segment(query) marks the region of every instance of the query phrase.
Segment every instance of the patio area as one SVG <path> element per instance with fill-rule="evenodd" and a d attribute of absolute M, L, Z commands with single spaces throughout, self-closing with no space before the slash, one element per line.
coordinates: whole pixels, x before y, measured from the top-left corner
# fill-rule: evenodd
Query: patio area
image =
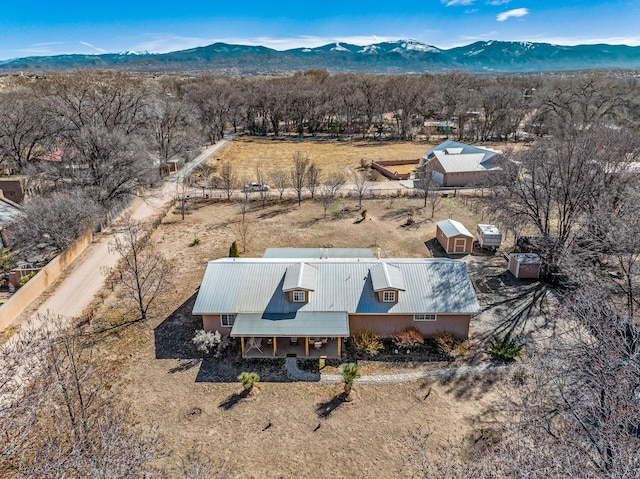
<path fill-rule="evenodd" d="M 250 338 L 241 338 L 241 341 L 244 357 L 253 359 L 264 358 L 284 358 L 288 357 L 309 358 L 340 358 L 342 350 L 342 338 L 324 338 L 302 337 L 295 338 L 289 337 L 254 337 Z"/>

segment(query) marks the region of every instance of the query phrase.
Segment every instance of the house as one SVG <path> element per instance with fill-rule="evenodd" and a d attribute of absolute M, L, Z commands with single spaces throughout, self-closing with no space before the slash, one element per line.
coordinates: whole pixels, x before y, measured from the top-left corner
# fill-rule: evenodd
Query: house
<path fill-rule="evenodd" d="M 298 257 L 293 250 L 292 257 L 223 258 L 209 262 L 192 313 L 203 316 L 203 329 L 239 338 L 243 357 L 341 357 L 344 339 L 357 329 L 368 328 L 388 337 L 400 330 L 413 325 L 426 337 L 445 331 L 461 338 L 468 338 L 471 317 L 479 313 L 480 308 L 464 263 L 448 259 L 384 259 L 369 257 L 344 257 L 332 254 L 330 249 L 322 249 L 323 257 L 309 257 L 308 250 Z"/>
<path fill-rule="evenodd" d="M 476 147 L 453 141 L 448 140 L 428 151 L 422 158 L 421 168 L 430 170 L 435 180 L 443 186 L 449 187 L 477 185 L 481 185 L 485 183 L 489 172 L 501 169 L 491 160 L 503 152 L 483 147 Z"/>
<path fill-rule="evenodd" d="M 468 254 L 472 252 L 474 237 L 462 223 L 451 219 L 447 219 L 436 223 L 436 238 L 445 250 L 446 254 Z"/>

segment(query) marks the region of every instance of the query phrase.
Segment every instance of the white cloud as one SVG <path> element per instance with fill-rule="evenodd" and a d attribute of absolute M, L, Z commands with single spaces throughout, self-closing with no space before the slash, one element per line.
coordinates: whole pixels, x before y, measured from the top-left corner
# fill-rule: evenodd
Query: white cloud
<path fill-rule="evenodd" d="M 491 0 L 487 1 L 487 3 L 488 5 L 497 6 L 505 5 L 511 2 L 511 0 Z"/>
<path fill-rule="evenodd" d="M 467 6 L 471 5 L 476 1 L 474 0 L 441 0 L 447 7 L 454 6 Z"/>
<path fill-rule="evenodd" d="M 478 12 L 479 10 L 478 8 L 474 8 L 472 9 L 468 9 L 464 10 L 463 14 L 473 14 Z"/>
<path fill-rule="evenodd" d="M 501 13 L 496 16 L 497 21 L 502 22 L 510 18 L 515 17 L 513 18 L 521 17 L 525 16 L 529 14 L 529 10 L 526 8 L 518 8 Z"/>
<path fill-rule="evenodd" d="M 101 48 L 97 47 L 90 43 L 83 41 L 79 41 L 80 44 L 88 47 L 94 50 L 98 53 L 102 54 L 107 53 L 107 51 Z"/>

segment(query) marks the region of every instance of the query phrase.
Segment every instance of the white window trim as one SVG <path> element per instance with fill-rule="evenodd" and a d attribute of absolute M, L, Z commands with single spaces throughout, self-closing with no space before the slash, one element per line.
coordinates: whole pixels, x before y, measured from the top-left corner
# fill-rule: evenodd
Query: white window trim
<path fill-rule="evenodd" d="M 295 302 L 306 302 L 306 296 L 305 291 L 296 290 L 292 292 L 292 301 Z M 301 297 L 302 299 L 299 298 Z"/>
<path fill-rule="evenodd" d="M 232 327 L 234 323 L 236 318 L 236 314 L 234 313 L 228 313 L 226 314 L 221 314 L 220 316 L 221 322 L 221 326 L 224 327 Z"/>
<path fill-rule="evenodd" d="M 383 302 L 396 302 L 397 300 L 397 291 L 389 290 L 385 290 L 384 292 L 383 290 L 382 298 Z"/>
<path fill-rule="evenodd" d="M 433 313 L 423 313 L 419 314 L 414 314 L 413 317 L 413 321 L 436 321 L 437 319 L 437 315 Z"/>

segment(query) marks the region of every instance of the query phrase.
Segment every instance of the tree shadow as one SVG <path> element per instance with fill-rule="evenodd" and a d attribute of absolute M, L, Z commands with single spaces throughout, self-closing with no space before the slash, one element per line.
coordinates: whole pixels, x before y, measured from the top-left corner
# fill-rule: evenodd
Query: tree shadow
<path fill-rule="evenodd" d="M 202 360 L 195 358 L 191 359 L 184 359 L 180 360 L 179 364 L 169 370 L 170 374 L 187 371 L 191 369 L 200 365 L 201 361 Z"/>
<path fill-rule="evenodd" d="M 230 410 L 238 404 L 242 400 L 248 397 L 250 391 L 246 389 L 239 393 L 234 393 L 229 396 L 223 401 L 219 405 L 219 407 L 226 411 Z"/>
<path fill-rule="evenodd" d="M 332 413 L 344 404 L 347 400 L 347 396 L 345 392 L 341 392 L 328 401 L 319 403 L 316 408 L 316 413 L 320 419 L 326 419 L 330 417 Z"/>
<path fill-rule="evenodd" d="M 463 373 L 453 372 L 437 379 L 438 384 L 444 387 L 447 393 L 452 395 L 457 399 L 464 399 L 468 400 L 475 399 L 480 399 L 496 385 L 504 382 L 505 376 L 509 373 L 499 369 L 493 371 L 489 369 L 476 373 Z"/>
<path fill-rule="evenodd" d="M 437 240 L 434 238 L 425 242 L 424 243 L 431 254 L 433 258 L 447 258 L 448 256 L 444 249 Z"/>

